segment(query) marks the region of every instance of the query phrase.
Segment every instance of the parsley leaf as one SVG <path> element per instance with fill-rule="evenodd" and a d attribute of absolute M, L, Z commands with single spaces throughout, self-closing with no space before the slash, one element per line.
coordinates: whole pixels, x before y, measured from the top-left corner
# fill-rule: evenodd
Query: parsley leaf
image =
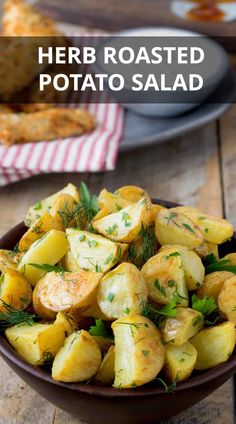
<path fill-rule="evenodd" d="M 95 321 L 95 325 L 90 327 L 89 332 L 90 335 L 95 336 L 107 338 L 113 340 L 113 337 L 109 334 L 105 325 L 103 321 L 99 319 L 96 319 Z"/>
<path fill-rule="evenodd" d="M 218 261 L 214 255 L 215 254 L 211 254 L 205 257 L 205 273 L 206 275 L 213 272 L 218 271 L 228 271 L 233 273 L 236 274 L 236 265 L 231 265 L 231 263 L 229 259 L 222 259 Z"/>
<path fill-rule="evenodd" d="M 212 325 L 216 323 L 220 318 L 220 315 L 217 308 L 217 305 L 214 298 L 209 297 L 205 296 L 203 298 L 199 298 L 194 294 L 192 297 L 192 309 L 202 313 L 204 317 L 205 324 L 208 325 Z"/>
<path fill-rule="evenodd" d="M 142 311 L 142 314 L 148 318 L 155 323 L 155 325 L 159 327 L 165 316 L 166 317 L 176 317 L 177 311 L 177 306 L 181 301 L 180 297 L 178 295 L 174 295 L 172 301 L 168 304 L 164 306 L 161 308 L 157 308 L 154 306 L 150 304 L 146 303 L 142 303 L 141 307 Z"/>

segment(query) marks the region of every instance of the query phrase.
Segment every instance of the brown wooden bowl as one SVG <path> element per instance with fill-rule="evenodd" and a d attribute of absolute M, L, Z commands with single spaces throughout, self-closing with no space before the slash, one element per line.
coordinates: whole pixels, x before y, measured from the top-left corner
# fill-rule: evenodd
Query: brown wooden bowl
<path fill-rule="evenodd" d="M 48 372 L 43 369 L 31 365 L 26 362 L 16 353 L 2 335 L 0 341 L 0 354 L 9 366 L 29 385 L 42 396 L 60 408 L 78 417 L 85 422 L 93 424 L 144 424 L 156 424 L 161 420 L 166 419 L 184 410 L 200 401 L 220 386 L 236 372 L 236 351 L 227 362 L 212 369 L 200 373 L 195 373 L 187 380 L 178 384 L 173 393 L 167 393 L 154 383 L 129 390 L 120 390 L 109 387 L 104 387 L 79 383 L 62 383 L 54 381 Z M 27 229 L 21 222 L 0 239 L 0 248 L 12 249 Z M 231 241 L 223 244 L 220 249 L 221 256 L 236 250 L 236 233 Z M 176 206 L 176 204 L 155 199 L 155 203 L 160 203 L 168 207 Z"/>

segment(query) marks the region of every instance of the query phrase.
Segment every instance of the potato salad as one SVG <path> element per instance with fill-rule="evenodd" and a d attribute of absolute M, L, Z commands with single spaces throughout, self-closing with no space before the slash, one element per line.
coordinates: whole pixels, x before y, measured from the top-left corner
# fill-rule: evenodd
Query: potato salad
<path fill-rule="evenodd" d="M 129 185 L 121 187 L 114 192 L 103 189 L 98 196 L 92 195 L 85 184 L 81 182 L 79 190 L 71 183 L 58 192 L 38 202 L 29 208 L 25 221 L 25 232 L 13 250 L 0 249 L 0 331 L 17 353 L 28 363 L 45 368 L 56 382 L 84 382 L 88 384 L 112 386 L 117 389 L 130 389 L 149 383 L 162 386 L 167 391 L 171 391 L 180 382 L 190 377 L 192 373 L 201 372 L 216 366 L 228 360 L 235 349 L 236 300 L 236 253 L 230 253 L 220 259 L 218 247 L 233 236 L 233 227 L 227 220 L 206 214 L 194 207 L 182 206 L 168 208 L 154 202 L 146 191 L 139 187 Z"/>

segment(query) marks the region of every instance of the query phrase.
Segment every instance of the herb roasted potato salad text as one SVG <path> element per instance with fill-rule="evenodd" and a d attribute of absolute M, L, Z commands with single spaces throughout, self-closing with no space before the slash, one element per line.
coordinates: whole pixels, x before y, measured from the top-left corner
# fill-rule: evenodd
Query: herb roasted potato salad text
<path fill-rule="evenodd" d="M 167 391 L 173 389 L 177 383 L 190 377 L 194 370 L 204 370 L 226 362 L 235 349 L 236 299 L 236 252 L 219 259 L 217 246 L 232 238 L 234 227 L 227 221 L 204 213 L 193 207 L 183 206 L 167 209 L 161 205 L 153 204 L 149 194 L 139 187 L 125 186 L 112 193 L 103 188 L 98 196 L 91 195 L 85 184 L 81 183 L 79 191 L 72 183 L 51 196 L 36 203 L 27 212 L 25 223 L 28 229 L 13 250 L 0 250 L 0 327 L 9 342 L 20 356 L 33 365 L 50 367 L 53 380 L 67 382 L 83 382 L 112 386 L 118 389 L 129 389 L 149 383 L 162 384 Z"/>

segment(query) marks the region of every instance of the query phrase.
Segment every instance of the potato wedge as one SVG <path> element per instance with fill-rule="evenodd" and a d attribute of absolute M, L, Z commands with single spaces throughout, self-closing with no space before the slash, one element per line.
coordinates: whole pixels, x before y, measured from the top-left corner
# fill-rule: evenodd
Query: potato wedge
<path fill-rule="evenodd" d="M 211 368 L 224 362 L 228 360 L 232 353 L 234 349 L 235 345 L 235 326 L 233 322 L 227 321 L 222 324 L 204 329 L 191 340 L 191 344 L 194 346 L 197 351 L 197 359 L 195 369 L 199 370 L 203 370 Z"/>
<path fill-rule="evenodd" d="M 218 245 L 216 244 L 210 243 L 206 241 L 202 245 L 194 249 L 194 250 L 198 255 L 200 258 L 204 258 L 207 256 L 211 254 L 213 254 L 218 261 L 219 259 L 219 252 Z"/>
<path fill-rule="evenodd" d="M 94 273 L 82 270 L 81 272 L 75 273 L 71 273 L 67 272 L 63 273 L 49 272 L 39 280 L 35 287 L 33 295 L 33 305 L 37 314 L 46 319 L 51 319 L 52 312 L 56 313 L 60 311 L 66 311 L 75 310 L 79 308 L 88 306 L 93 303 L 96 297 L 97 288 L 102 275 L 101 273 Z"/>
<path fill-rule="evenodd" d="M 65 269 L 69 272 L 80 272 L 82 269 L 78 264 L 72 253 L 70 249 L 69 249 L 65 256 L 61 259 L 60 263 L 63 268 L 64 269 Z"/>
<path fill-rule="evenodd" d="M 27 213 L 25 221 L 25 223 L 27 227 L 31 227 L 39 218 L 42 215 L 47 211 L 50 211 L 52 205 L 60 194 L 66 193 L 71 195 L 77 203 L 79 200 L 79 196 L 77 188 L 72 184 L 68 184 L 68 185 L 59 191 L 48 197 L 36 203 L 32 206 L 30 208 Z"/>
<path fill-rule="evenodd" d="M 93 338 L 97 343 L 100 349 L 102 354 L 104 354 L 108 351 L 110 347 L 114 345 L 114 341 L 110 338 L 101 336 L 92 336 Z"/>
<path fill-rule="evenodd" d="M 177 308 L 177 312 L 176 317 L 169 317 L 164 320 L 162 324 L 162 328 L 161 329 L 164 341 L 167 343 L 171 342 L 173 345 L 180 346 L 196 335 L 204 326 L 204 320 L 203 315 L 199 312 L 190 308 Z"/>
<path fill-rule="evenodd" d="M 164 364 L 165 354 L 164 347 L 162 343 L 160 331 L 157 328 L 150 320 L 142 316 L 138 315 L 117 320 L 111 325 L 114 332 L 115 340 L 115 374 L 114 387 L 119 388 L 131 388 L 145 384 L 154 379 L 161 370 Z"/>
<path fill-rule="evenodd" d="M 112 193 L 108 192 L 105 188 L 99 193 L 98 200 L 98 205 L 101 210 L 106 209 L 108 213 L 108 214 L 119 211 L 124 208 L 132 204 L 131 203 L 131 202 L 123 198 L 117 194 Z"/>
<path fill-rule="evenodd" d="M 187 288 L 189 291 L 195 290 L 202 285 L 205 273 L 205 269 L 199 256 L 193 251 L 184 246 L 178 245 L 171 246 L 163 246 L 160 250 L 161 252 L 165 250 L 165 251 L 168 256 L 168 251 L 170 251 L 170 254 L 173 254 L 173 246 L 180 255 L 185 276 L 185 280 Z"/>
<path fill-rule="evenodd" d="M 179 304 L 182 306 L 188 306 L 188 292 L 186 287 L 184 273 L 180 254 L 175 248 L 169 249 L 167 254 L 165 250 L 150 258 L 144 265 L 141 270 L 143 276 L 148 288 L 148 296 L 155 302 L 163 304 L 169 304 L 172 300 L 174 295 L 178 293 L 181 297 L 182 302 Z"/>
<path fill-rule="evenodd" d="M 163 209 L 156 215 L 155 230 L 157 239 L 161 245 L 170 244 L 177 244 L 185 246 L 193 249 L 203 244 L 204 238 L 198 226 L 197 226 L 187 217 L 181 213 L 174 211 L 171 209 L 167 210 Z"/>
<path fill-rule="evenodd" d="M 93 377 L 98 371 L 101 365 L 101 353 L 99 347 L 87 331 L 82 330 L 72 334 L 66 339 L 64 344 L 57 353 L 53 363 L 52 372 L 52 378 L 57 381 L 70 382 L 79 382 L 87 380 Z"/>
<path fill-rule="evenodd" d="M 217 301 L 222 288 L 225 282 L 229 279 L 234 276 L 234 274 L 230 272 L 226 271 L 217 271 L 209 274 L 205 276 L 203 284 L 197 291 L 197 296 L 199 297 L 203 297 L 205 296 L 214 298 Z"/>
<path fill-rule="evenodd" d="M 78 330 L 78 324 L 76 320 L 75 315 L 71 312 L 58 312 L 56 316 L 56 320 L 55 320 L 54 324 L 58 324 L 59 323 L 63 325 L 65 332 L 65 336 L 67 337 L 73 332 L 77 330 Z"/>
<path fill-rule="evenodd" d="M 113 382 L 115 377 L 115 347 L 111 346 L 108 351 L 104 357 L 100 367 L 97 374 L 96 374 L 94 378 L 96 382 L 107 385 L 112 385 Z"/>
<path fill-rule="evenodd" d="M 54 218 L 47 212 L 45 212 L 26 232 L 22 237 L 19 242 L 19 248 L 20 252 L 26 252 L 35 241 L 43 237 L 46 233 L 52 229 L 63 231 L 63 227 L 59 219 Z"/>
<path fill-rule="evenodd" d="M 104 321 L 108 320 L 108 321 L 110 320 L 101 310 L 97 302 L 97 297 L 96 299 L 92 304 L 87 307 L 83 308 L 81 308 L 79 312 L 82 315 L 80 316 L 88 317 L 96 319 L 104 320 Z"/>
<path fill-rule="evenodd" d="M 46 362 L 51 361 L 65 340 L 67 329 L 62 322 L 56 322 L 53 324 L 41 324 L 41 323 L 30 325 L 25 324 L 17 325 L 6 330 L 6 336 L 9 342 L 17 352 L 21 356 L 28 362 L 34 365 L 42 365 Z"/>
<path fill-rule="evenodd" d="M 33 286 L 35 286 L 39 279 L 47 272 L 37 268 L 29 264 L 37 264 L 41 265 L 45 264 L 54 265 L 59 262 L 61 258 L 65 255 L 69 247 L 68 242 L 66 238 L 66 234 L 64 232 L 57 230 L 49 230 L 41 239 L 37 240 L 31 245 L 29 250 L 22 257 L 17 269 L 22 273 L 31 284 Z"/>
<path fill-rule="evenodd" d="M 139 202 L 133 204 L 125 208 L 118 212 L 109 215 L 93 222 L 93 226 L 95 230 L 112 240 L 120 242 L 130 243 L 136 238 L 137 238 L 140 232 L 147 213 L 150 209 L 150 205 L 144 196 Z"/>
<path fill-rule="evenodd" d="M 123 186 L 119 188 L 115 192 L 114 194 L 132 203 L 136 203 L 137 202 L 144 197 L 150 202 L 151 202 L 151 199 L 148 193 L 140 187 L 131 185 L 126 185 L 128 186 Z"/>
<path fill-rule="evenodd" d="M 50 213 L 53 218 L 60 223 L 62 229 L 66 229 L 66 228 L 75 226 L 74 215 L 74 211 L 75 201 L 73 197 L 69 194 L 65 193 L 60 193 L 57 197 L 53 203 L 51 209 L 50 208 Z"/>
<path fill-rule="evenodd" d="M 197 356 L 197 352 L 193 345 L 188 342 L 186 342 L 180 346 L 175 346 L 171 344 L 167 344 L 165 347 L 166 356 L 165 357 L 165 363 L 163 371 L 167 378 L 171 383 L 175 382 L 179 382 L 187 379 L 191 374 L 194 369 L 196 362 Z"/>
<path fill-rule="evenodd" d="M 15 252 L 9 250 L 1 249 L 0 250 L 0 273 L 5 271 L 7 268 L 16 269 L 17 267 L 17 263 L 15 259 Z"/>
<path fill-rule="evenodd" d="M 236 324 L 236 275 L 234 275 L 234 276 L 226 280 L 223 284 L 223 286 L 219 294 L 218 299 L 218 306 L 220 310 L 229 321 L 231 321 Z"/>
<path fill-rule="evenodd" d="M 105 237 L 88 232 L 74 229 L 67 229 L 66 232 L 71 251 L 73 256 L 77 262 L 80 267 L 86 270 L 97 272 L 106 272 L 116 264 L 121 259 L 124 252 L 128 250 L 128 245 L 124 244 L 116 243 L 112 241 L 105 238 Z"/>
<path fill-rule="evenodd" d="M 24 309 L 30 304 L 32 296 L 32 291 L 31 286 L 24 276 L 16 270 L 8 268 L 0 278 L 0 311 L 4 311 L 4 302 L 16 309 L 20 310 Z"/>
<path fill-rule="evenodd" d="M 101 279 L 98 290 L 97 297 L 98 304 L 104 315 L 111 319 L 120 318 L 131 315 L 136 315 L 141 314 L 142 304 L 147 302 L 148 290 L 142 274 L 134 264 L 124 262 L 108 273 Z"/>

